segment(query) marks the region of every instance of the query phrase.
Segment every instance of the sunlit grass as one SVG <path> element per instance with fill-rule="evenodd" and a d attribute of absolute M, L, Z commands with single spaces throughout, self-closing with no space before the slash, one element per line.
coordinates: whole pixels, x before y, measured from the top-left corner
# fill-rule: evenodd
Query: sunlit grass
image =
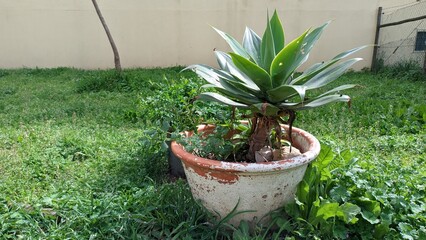
<path fill-rule="evenodd" d="M 138 115 L 140 98 L 151 96 L 162 105 L 159 92 L 166 91 L 164 82 L 179 83 L 181 78 L 190 79 L 196 86 L 200 82 L 191 74 L 179 75 L 179 68 L 146 70 L 142 69 L 126 70 L 124 79 L 110 71 L 87 71 L 65 68 L 53 69 L 0 70 L 0 235 L 7 239 L 24 238 L 74 239 L 105 238 L 125 239 L 134 238 L 167 238 L 172 236 L 200 238 L 204 236 L 210 238 L 216 236 L 211 231 L 214 220 L 192 200 L 186 182 L 168 183 L 166 151 L 160 146 L 165 135 L 152 135 L 159 126 L 157 120 L 144 121 L 142 116 Z M 346 92 L 353 97 L 350 110 L 345 104 L 330 105 L 317 110 L 301 112 L 294 124 L 311 132 L 335 149 L 353 149 L 363 165 L 371 167 L 388 163 L 418 166 L 425 161 L 425 148 L 426 84 L 421 81 L 400 80 L 367 73 L 351 73 L 342 77 L 339 83 L 357 83 L 363 87 Z M 215 109 L 210 107 L 206 112 L 213 117 Z M 424 164 L 417 171 L 425 173 Z M 216 232 L 224 230 L 214 228 Z"/>

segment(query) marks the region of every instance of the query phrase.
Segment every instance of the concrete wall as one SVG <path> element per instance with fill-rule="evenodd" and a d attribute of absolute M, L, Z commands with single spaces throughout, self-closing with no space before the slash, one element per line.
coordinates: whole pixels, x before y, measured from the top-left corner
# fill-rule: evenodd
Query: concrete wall
<path fill-rule="evenodd" d="M 148 67 L 186 65 L 196 63 L 216 64 L 212 49 L 228 50 L 226 44 L 209 26 L 215 26 L 241 40 L 246 25 L 254 29 L 259 35 L 263 34 L 267 10 L 277 9 L 285 27 L 287 39 L 291 40 L 308 28 L 317 26 L 330 19 L 333 21 L 314 50 L 308 63 L 312 63 L 328 59 L 340 52 L 350 48 L 374 42 L 374 38 L 378 0 L 202 0 L 98 0 L 99 5 L 109 26 L 120 53 L 123 67 Z M 113 55 L 106 36 L 90 0 L 0 0 L 0 68 L 43 67 L 55 67 L 64 66 L 91 69 L 113 67 Z M 366 49 L 355 56 L 366 58 L 362 63 L 358 63 L 355 68 L 359 69 L 366 66 L 370 66 L 372 49 Z"/>

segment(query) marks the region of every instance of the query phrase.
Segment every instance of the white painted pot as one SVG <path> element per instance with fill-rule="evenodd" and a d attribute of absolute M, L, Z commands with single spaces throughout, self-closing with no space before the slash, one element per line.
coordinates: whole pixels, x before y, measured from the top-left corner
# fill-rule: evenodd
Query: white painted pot
<path fill-rule="evenodd" d="M 268 213 L 281 207 L 287 203 L 293 201 L 298 183 L 302 180 L 308 163 L 315 159 L 320 151 L 320 145 L 317 139 L 309 133 L 303 130 L 293 127 L 292 131 L 293 145 L 299 149 L 302 155 L 292 158 L 279 161 L 275 161 L 262 163 L 235 163 L 212 160 L 199 157 L 185 151 L 183 147 L 176 142 L 172 142 L 171 147 L 174 154 L 182 161 L 187 179 L 191 189 L 194 198 L 200 201 L 207 209 L 213 213 L 217 213 L 222 218 L 232 211 L 238 202 L 237 211 L 254 211 L 238 214 L 229 221 L 237 227 L 242 219 L 251 222 L 256 222 L 263 219 Z M 207 132 L 211 132 L 214 126 L 210 125 L 200 125 L 198 131 Z M 282 126 L 287 130 L 288 126 Z"/>

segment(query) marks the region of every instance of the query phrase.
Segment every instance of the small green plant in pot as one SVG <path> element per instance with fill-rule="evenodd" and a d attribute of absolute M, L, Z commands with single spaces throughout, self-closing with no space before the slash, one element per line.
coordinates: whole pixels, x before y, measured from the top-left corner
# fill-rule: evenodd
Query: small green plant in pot
<path fill-rule="evenodd" d="M 351 84 L 343 85 L 316 95 L 312 95 L 313 90 L 321 88 L 334 81 L 361 58 L 342 59 L 364 47 L 358 47 L 342 53 L 328 61 L 315 64 L 296 77 L 295 72 L 307 59 L 311 50 L 329 23 L 314 29 L 309 29 L 297 38 L 286 44 L 284 32 L 276 11 L 272 17 L 268 17 L 266 29 L 261 39 L 252 29 L 246 28 L 242 44 L 226 33 L 215 29 L 228 43 L 233 52 L 229 53 L 215 51 L 219 69 L 204 65 L 193 65 L 188 67 L 208 82 L 204 87 L 216 90 L 200 94 L 198 99 L 218 102 L 236 108 L 249 110 L 250 128 L 247 140 L 242 162 L 224 162 L 205 159 L 186 152 L 183 146 L 173 142 L 172 151 L 182 160 L 194 197 L 200 200 L 205 206 L 223 217 L 232 210 L 251 211 L 239 214 L 230 220 L 232 224 L 238 224 L 240 220 L 257 221 L 270 211 L 293 199 L 296 186 L 301 180 L 308 164 L 318 155 L 320 147 L 317 139 L 310 134 L 293 126 L 297 111 L 311 109 L 335 102 L 350 102 L 350 97 L 339 92 L 356 86 Z M 287 159 L 274 159 L 274 148 L 280 150 L 282 139 L 286 139 L 300 150 L 300 154 Z M 199 126 L 201 131 L 211 131 L 212 126 Z M 220 200 L 219 195 L 223 195 L 225 199 Z M 237 209 L 232 208 L 238 203 Z M 230 206 L 224 206 L 226 202 Z"/>

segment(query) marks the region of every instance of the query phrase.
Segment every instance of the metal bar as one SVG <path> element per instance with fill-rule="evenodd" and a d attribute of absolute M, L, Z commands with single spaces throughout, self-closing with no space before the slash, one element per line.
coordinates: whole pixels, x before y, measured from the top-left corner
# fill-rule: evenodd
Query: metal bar
<path fill-rule="evenodd" d="M 378 44 L 379 40 L 380 29 L 381 25 L 382 7 L 379 7 L 378 10 L 377 17 L 377 21 L 375 38 L 373 52 L 371 67 L 371 71 L 376 71 L 378 58 L 377 60 L 377 54 L 379 46 Z"/>
<path fill-rule="evenodd" d="M 397 22 L 389 23 L 381 25 L 380 24 L 380 28 L 381 28 L 397 25 L 404 24 L 404 23 L 416 21 L 421 20 L 426 18 L 426 15 L 422 15 L 424 16 L 421 16 L 413 18 L 402 20 Z"/>

